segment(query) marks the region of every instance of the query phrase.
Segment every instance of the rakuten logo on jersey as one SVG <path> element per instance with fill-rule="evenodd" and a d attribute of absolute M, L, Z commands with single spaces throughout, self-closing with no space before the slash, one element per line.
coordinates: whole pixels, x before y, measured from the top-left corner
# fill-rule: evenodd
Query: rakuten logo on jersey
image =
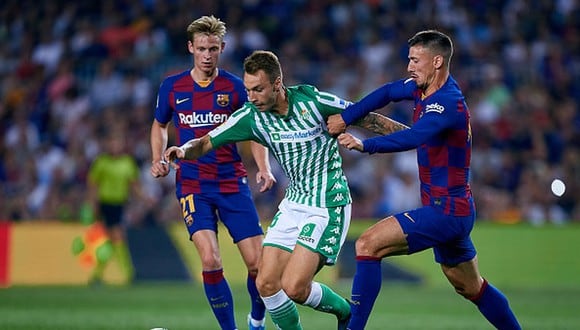
<path fill-rule="evenodd" d="M 202 112 L 198 113 L 186 114 L 180 113 L 178 114 L 179 118 L 179 125 L 186 125 L 192 128 L 208 126 L 213 126 L 218 125 L 224 122 L 228 119 L 228 114 L 218 114 L 210 112 Z"/>

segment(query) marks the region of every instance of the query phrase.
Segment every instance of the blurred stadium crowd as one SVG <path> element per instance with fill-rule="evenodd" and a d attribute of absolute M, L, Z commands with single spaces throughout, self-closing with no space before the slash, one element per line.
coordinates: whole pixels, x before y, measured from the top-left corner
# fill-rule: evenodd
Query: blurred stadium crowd
<path fill-rule="evenodd" d="M 157 88 L 165 75 L 191 67 L 191 56 L 187 53 L 185 29 L 191 20 L 210 13 L 227 22 L 228 32 L 220 67 L 241 74 L 243 58 L 253 49 L 270 49 L 280 56 L 287 84 L 307 83 L 354 101 L 383 83 L 406 76 L 407 39 L 420 29 L 437 28 L 453 36 L 456 49 L 451 70 L 463 89 L 471 109 L 473 138 L 472 185 L 477 202 L 479 220 L 526 221 L 536 224 L 580 221 L 580 5 L 574 0 L 398 0 L 236 0 L 187 1 L 183 0 L 145 0 L 61 1 L 3 0 L 0 5 L 0 219 L 19 221 L 42 219 L 77 220 L 86 210 L 86 176 L 89 165 L 103 147 L 105 133 L 112 129 L 125 130 L 129 151 L 142 167 L 142 183 L 156 203 L 132 202 L 126 220 L 129 225 L 180 220 L 172 176 L 159 181 L 149 178 L 149 135 Z M 343 150 L 345 168 L 353 189 L 354 218 L 376 218 L 419 204 L 415 152 L 369 156 Z M 254 194 L 262 218 L 270 218 L 286 184 L 282 173 L 272 160 L 278 181 L 277 189 L 267 194 Z M 401 103 L 383 110 L 397 120 L 409 123 L 412 104 Z M 561 198 L 550 192 L 550 182 L 559 177 L 567 187 Z M 256 172 L 251 161 L 246 163 L 251 173 Z"/>

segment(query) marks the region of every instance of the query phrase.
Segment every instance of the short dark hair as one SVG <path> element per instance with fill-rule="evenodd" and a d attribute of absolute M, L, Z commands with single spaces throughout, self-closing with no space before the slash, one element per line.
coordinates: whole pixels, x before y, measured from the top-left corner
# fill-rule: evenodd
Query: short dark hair
<path fill-rule="evenodd" d="M 255 50 L 252 54 L 245 58 L 244 63 L 244 72 L 250 74 L 256 74 L 259 70 L 263 70 L 268 77 L 271 83 L 275 82 L 276 78 L 282 77 L 282 72 L 280 63 L 277 56 L 273 52 L 269 51 L 259 50 Z"/>
<path fill-rule="evenodd" d="M 439 31 L 435 30 L 425 30 L 417 33 L 412 37 L 408 41 L 408 46 L 411 47 L 419 45 L 429 49 L 435 54 L 443 56 L 445 62 L 449 65 L 451 58 L 453 54 L 453 44 L 451 38 L 445 34 Z"/>

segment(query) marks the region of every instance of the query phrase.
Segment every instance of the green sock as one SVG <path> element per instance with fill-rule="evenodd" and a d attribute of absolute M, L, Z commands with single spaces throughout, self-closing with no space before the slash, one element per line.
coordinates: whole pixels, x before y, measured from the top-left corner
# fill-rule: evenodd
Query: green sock
<path fill-rule="evenodd" d="M 296 305 L 292 300 L 288 299 L 286 302 L 279 307 L 273 310 L 270 310 L 270 314 L 273 322 L 277 327 L 278 329 L 291 330 L 302 330 L 300 319 Z"/>
<path fill-rule="evenodd" d="M 322 297 L 319 305 L 314 309 L 336 315 L 339 320 L 343 320 L 347 318 L 350 313 L 350 305 L 348 301 L 344 298 L 325 285 L 320 283 L 322 290 Z"/>
<path fill-rule="evenodd" d="M 103 274 L 107 264 L 106 262 L 97 262 L 97 263 L 93 269 L 89 279 L 89 284 L 101 284 L 103 280 Z"/>
<path fill-rule="evenodd" d="M 126 277 L 128 284 L 133 280 L 134 270 L 131 259 L 130 252 L 127 246 L 123 241 L 113 243 L 116 258 L 120 265 L 122 270 Z"/>

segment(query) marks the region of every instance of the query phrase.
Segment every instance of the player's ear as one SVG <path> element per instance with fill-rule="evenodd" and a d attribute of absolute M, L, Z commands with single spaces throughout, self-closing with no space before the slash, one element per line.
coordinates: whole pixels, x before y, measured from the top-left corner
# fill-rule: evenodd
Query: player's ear
<path fill-rule="evenodd" d="M 443 56 L 439 55 L 436 55 L 433 59 L 433 64 L 435 68 L 437 70 L 442 68 L 443 64 Z"/>
<path fill-rule="evenodd" d="M 274 90 L 277 91 L 280 89 L 281 85 L 281 77 L 279 76 L 275 78 L 274 85 Z"/>
<path fill-rule="evenodd" d="M 225 41 L 223 41 L 222 40 L 221 45 L 220 53 L 223 53 L 224 50 L 226 45 Z"/>
<path fill-rule="evenodd" d="M 193 54 L 194 53 L 194 49 L 193 42 L 190 40 L 188 40 L 187 45 L 188 50 L 190 54 Z"/>

